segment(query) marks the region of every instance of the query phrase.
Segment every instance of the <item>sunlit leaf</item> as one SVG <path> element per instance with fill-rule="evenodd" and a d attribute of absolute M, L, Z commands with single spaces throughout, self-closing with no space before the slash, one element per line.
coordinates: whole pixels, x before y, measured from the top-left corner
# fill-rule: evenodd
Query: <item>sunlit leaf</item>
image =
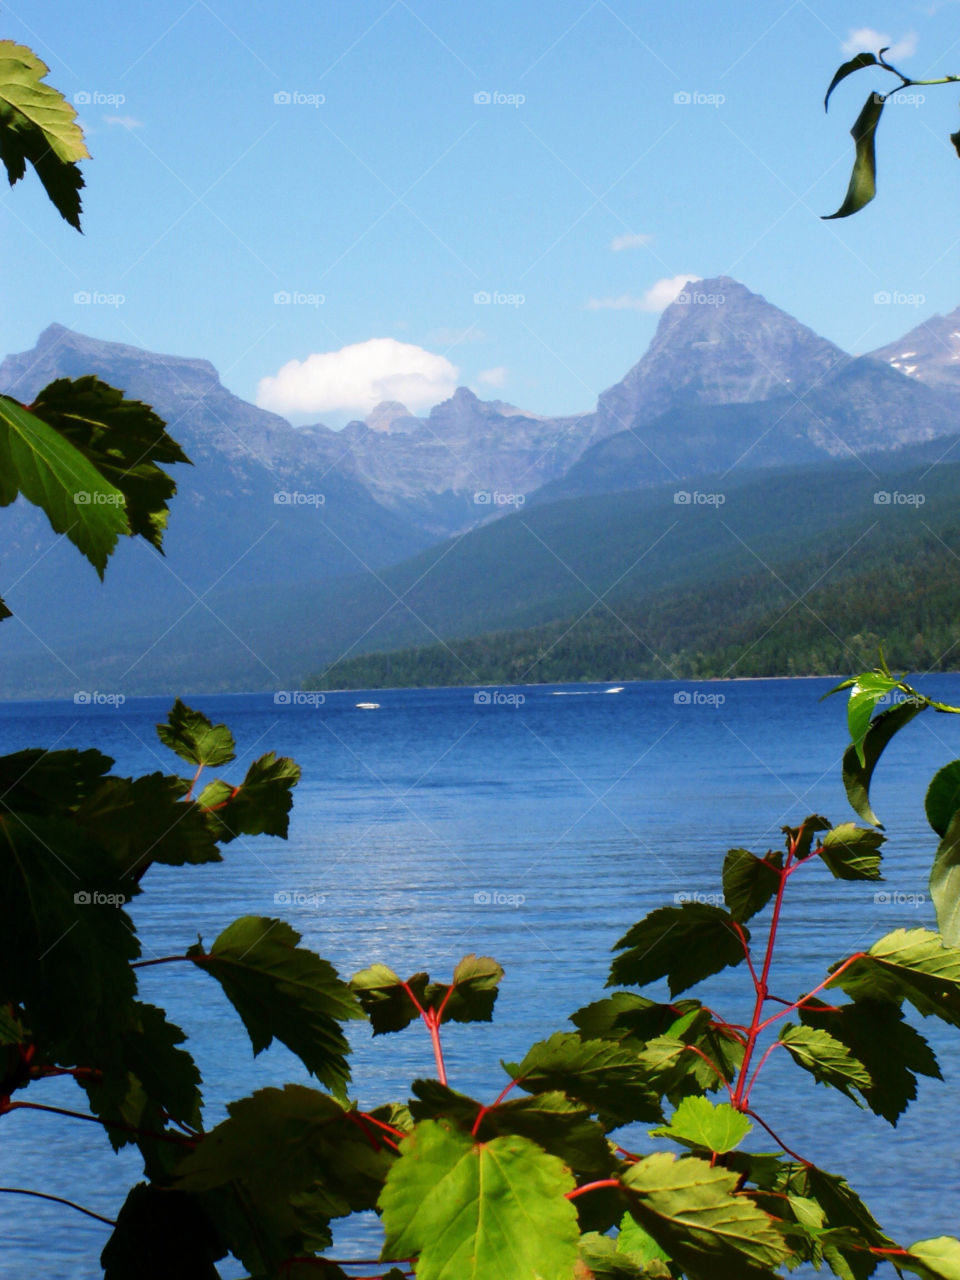
<path fill-rule="evenodd" d="M 652 1135 L 667 1137 L 685 1146 L 719 1154 L 725 1153 L 737 1147 L 753 1127 L 748 1118 L 727 1103 L 717 1104 L 702 1096 L 694 1096 L 683 1099 L 666 1125 L 651 1131 Z"/>
<path fill-rule="evenodd" d="M 881 878 L 879 869 L 882 858 L 878 851 L 886 836 L 874 829 L 859 828 L 853 823 L 844 823 L 828 831 L 821 840 L 821 858 L 835 878 L 848 881 L 877 880 Z"/>
<path fill-rule="evenodd" d="M 225 724 L 214 724 L 203 713 L 189 708 L 178 697 L 168 715 L 167 722 L 156 725 L 156 732 L 161 742 L 173 751 L 181 758 L 194 765 L 218 766 L 231 762 L 235 756 L 235 745 L 232 733 Z"/>
<path fill-rule="evenodd" d="M 505 1136 L 481 1143 L 443 1121 L 425 1120 L 400 1145 L 400 1158 L 391 1167 L 379 1202 L 386 1234 L 384 1258 L 417 1257 L 416 1270 L 419 1280 L 571 1280 L 578 1250 L 579 1231 L 575 1207 L 565 1197 L 575 1182 L 561 1161 L 524 1137 Z"/>
<path fill-rule="evenodd" d="M 85 183 L 76 161 L 89 157 L 74 109 L 58 91 L 43 81 L 50 69 L 27 47 L 6 40 L 0 42 L 0 155 L 11 186 L 25 175 L 27 161 L 33 166 L 51 201 L 65 220 L 79 230 L 81 206 L 79 191 Z"/>
<path fill-rule="evenodd" d="M 937 916 L 937 921 L 943 941 L 948 946 L 955 947 L 960 946 L 960 809 L 953 816 L 938 846 L 931 869 L 929 885 Z"/>

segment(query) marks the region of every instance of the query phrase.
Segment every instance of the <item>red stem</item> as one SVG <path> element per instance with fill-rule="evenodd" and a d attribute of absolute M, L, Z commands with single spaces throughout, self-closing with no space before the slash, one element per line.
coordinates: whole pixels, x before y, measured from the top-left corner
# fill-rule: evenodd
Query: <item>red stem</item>
<path fill-rule="evenodd" d="M 68 1199 L 34 1190 L 15 1187 L 0 1187 L 0 1193 L 16 1194 L 35 1197 L 61 1204 L 69 1207 L 113 1228 L 116 1227 L 116 1221 L 95 1212 Z"/>
<path fill-rule="evenodd" d="M 777 931 L 794 849 L 792 845 L 785 866 L 779 873 L 779 883 L 770 926 L 762 971 L 758 980 L 754 974 L 756 994 L 755 1006 L 747 1038 L 747 1044 L 736 1087 L 732 1100 L 733 1105 L 739 1109 L 744 1109 L 744 1094 L 749 1069 L 760 1028 L 764 1004 L 767 998 L 769 973 L 772 963 Z"/>
<path fill-rule="evenodd" d="M 744 1106 L 743 1111 L 761 1125 L 787 1154 L 808 1168 L 812 1167 L 811 1162 L 805 1159 L 786 1145 L 769 1125 L 755 1112 Z"/>
<path fill-rule="evenodd" d="M 566 1199 L 572 1200 L 587 1192 L 597 1189 L 606 1188 L 619 1188 L 621 1184 L 618 1179 L 604 1179 L 585 1184 L 570 1191 L 564 1194 Z"/>
<path fill-rule="evenodd" d="M 783 1016 L 802 1007 L 806 1002 L 823 990 L 832 982 L 847 968 L 856 961 L 864 957 L 868 953 L 858 952 L 848 958 L 827 978 L 811 991 L 807 993 L 798 1000 L 787 1006 L 761 1023 L 757 1030 L 761 1030 Z"/>
<path fill-rule="evenodd" d="M 0 1115 L 15 1109 L 25 1109 L 36 1110 L 97 1123 L 107 1128 L 114 1128 L 140 1136 L 195 1147 L 196 1142 L 186 1137 L 167 1133 L 159 1133 L 120 1122 L 106 1120 L 96 1116 L 42 1104 L 18 1101 L 19 1102 L 8 1102 L 0 1107 Z"/>

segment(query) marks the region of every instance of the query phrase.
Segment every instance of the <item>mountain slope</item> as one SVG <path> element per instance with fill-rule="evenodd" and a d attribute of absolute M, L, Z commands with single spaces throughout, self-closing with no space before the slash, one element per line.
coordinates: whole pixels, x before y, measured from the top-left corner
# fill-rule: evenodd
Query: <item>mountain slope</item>
<path fill-rule="evenodd" d="M 871 353 L 873 358 L 885 362 L 898 371 L 929 386 L 954 393 L 960 391 L 960 307 L 945 315 L 933 315 L 899 339 Z"/>

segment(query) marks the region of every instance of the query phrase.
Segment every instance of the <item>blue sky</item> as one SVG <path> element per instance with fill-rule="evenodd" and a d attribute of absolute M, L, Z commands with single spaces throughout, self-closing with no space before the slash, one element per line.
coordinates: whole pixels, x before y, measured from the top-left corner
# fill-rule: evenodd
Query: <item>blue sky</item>
<path fill-rule="evenodd" d="M 960 306 L 960 164 L 947 139 L 960 120 L 954 88 L 928 89 L 925 103 L 888 108 L 879 133 L 879 198 L 848 222 L 821 222 L 843 199 L 852 155 L 849 128 L 869 91 L 888 79 L 865 71 L 838 89 L 829 117 L 821 109 L 823 91 L 853 31 L 871 27 L 900 47 L 903 68 L 916 77 L 960 71 L 960 5 L 954 2 L 852 4 L 839 0 L 715 4 L 688 0 L 557 0 L 549 5 L 441 0 L 342 0 L 287 3 L 159 0 L 149 6 L 91 0 L 81 7 L 44 2 L 4 8 L 0 35 L 30 44 L 51 67 L 50 81 L 77 102 L 90 147 L 82 238 L 56 218 L 32 177 L 2 197 L 2 351 L 23 350 L 51 320 L 96 336 L 212 360 L 231 390 L 288 411 L 295 421 L 344 422 L 385 389 L 422 407 L 457 381 L 544 414 L 582 411 L 641 356 L 657 324 L 656 302 L 674 276 L 731 274 L 850 351 L 865 351 L 892 339 L 926 316 Z M 878 290 L 916 296 L 913 303 L 877 305 Z M 276 381 L 283 365 L 311 361 Z"/>

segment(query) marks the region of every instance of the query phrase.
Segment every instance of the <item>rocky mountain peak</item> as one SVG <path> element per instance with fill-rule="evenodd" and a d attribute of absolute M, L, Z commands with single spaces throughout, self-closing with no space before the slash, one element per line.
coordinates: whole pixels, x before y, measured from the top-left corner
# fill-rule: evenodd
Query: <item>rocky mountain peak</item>
<path fill-rule="evenodd" d="M 405 405 L 396 401 L 383 401 L 374 407 L 365 419 L 366 426 L 372 430 L 383 433 L 408 432 L 419 427 L 420 423 Z"/>
<path fill-rule="evenodd" d="M 800 395 L 849 358 L 843 351 L 732 278 L 719 276 L 691 282 L 664 312 L 648 351 L 619 384 L 601 395 L 598 407 L 601 434 L 644 424 L 673 409 L 696 405 L 758 402 L 791 392 Z"/>
<path fill-rule="evenodd" d="M 901 338 L 871 353 L 874 359 L 882 360 L 900 373 L 943 390 L 960 390 L 960 307 L 945 315 L 935 315 L 924 321 Z"/>

